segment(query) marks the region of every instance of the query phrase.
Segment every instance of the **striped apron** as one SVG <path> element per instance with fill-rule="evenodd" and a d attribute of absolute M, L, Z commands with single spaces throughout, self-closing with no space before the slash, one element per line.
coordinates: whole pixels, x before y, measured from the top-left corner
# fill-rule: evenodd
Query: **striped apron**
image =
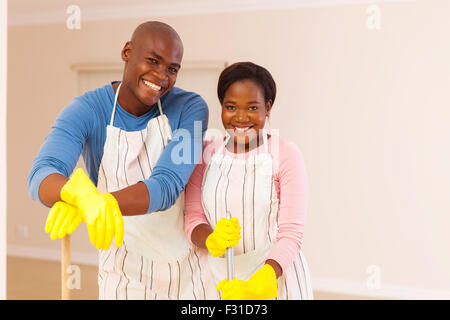
<path fill-rule="evenodd" d="M 100 250 L 98 279 L 99 299 L 205 299 L 206 295 L 204 281 L 202 273 L 206 262 L 204 258 L 192 249 L 185 235 L 184 228 L 184 191 L 172 207 L 166 210 L 138 216 L 124 216 L 124 243 L 119 249 L 113 243 L 107 251 Z M 113 192 L 147 179 L 151 174 L 162 152 L 172 137 L 172 132 L 167 117 L 163 113 L 159 100 L 158 105 L 160 115 L 150 120 L 146 128 L 140 131 L 125 131 L 113 126 L 115 113 L 120 85 L 117 89 L 111 120 L 108 126 L 103 156 L 98 173 L 98 191 L 103 192 Z"/>
<path fill-rule="evenodd" d="M 226 217 L 226 211 L 230 212 L 232 217 L 237 217 L 241 226 L 241 240 L 234 248 L 235 275 L 237 279 L 246 281 L 263 266 L 276 241 L 278 222 L 279 200 L 277 196 L 273 175 L 272 157 L 268 149 L 268 141 L 267 134 L 264 130 L 263 139 L 265 153 L 250 155 L 247 159 L 231 157 L 223 153 L 223 149 L 229 141 L 230 135 L 212 157 L 204 173 L 202 184 L 202 205 L 210 225 L 214 228 L 216 224 L 221 218 Z M 278 291 L 278 299 L 312 299 L 313 295 L 307 263 L 301 251 L 299 251 L 291 266 L 284 271 L 277 281 Z M 213 258 L 210 254 L 207 261 L 217 283 L 227 277 L 227 265 L 225 256 Z"/>

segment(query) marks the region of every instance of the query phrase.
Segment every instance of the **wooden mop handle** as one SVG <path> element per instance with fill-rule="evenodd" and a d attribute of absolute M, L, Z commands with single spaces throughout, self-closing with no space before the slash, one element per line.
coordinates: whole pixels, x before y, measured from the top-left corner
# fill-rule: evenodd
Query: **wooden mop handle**
<path fill-rule="evenodd" d="M 64 300 L 70 300 L 70 289 L 69 289 L 67 284 L 68 276 L 67 270 L 70 265 L 70 235 L 66 235 L 62 240 L 61 259 L 61 299 Z"/>

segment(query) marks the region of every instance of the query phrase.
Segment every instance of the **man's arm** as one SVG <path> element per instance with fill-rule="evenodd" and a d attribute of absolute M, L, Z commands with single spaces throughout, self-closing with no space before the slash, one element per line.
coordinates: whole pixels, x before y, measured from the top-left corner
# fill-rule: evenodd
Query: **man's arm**
<path fill-rule="evenodd" d="M 166 147 L 162 153 L 149 179 L 143 181 L 147 188 L 148 192 L 148 206 L 146 213 L 165 210 L 173 205 L 185 187 L 196 165 L 201 159 L 204 133 L 206 132 L 208 121 L 208 111 L 206 103 L 200 96 L 196 96 L 184 110 L 181 116 L 180 125 L 178 129 L 173 131 L 173 138 Z M 189 156 L 185 157 L 185 152 L 189 152 Z M 183 155 L 179 156 L 182 151 Z"/>
<path fill-rule="evenodd" d="M 92 111 L 89 106 L 85 104 L 80 99 L 76 99 L 59 114 L 51 130 L 34 161 L 28 177 L 28 187 L 30 195 L 33 200 L 39 201 L 50 208 L 56 201 L 60 200 L 59 193 L 60 189 L 65 183 L 75 167 L 90 131 L 93 127 L 93 120 Z"/>
<path fill-rule="evenodd" d="M 46 177 L 41 183 L 39 189 L 39 198 L 42 203 L 48 207 L 52 207 L 57 201 L 61 201 L 60 194 L 60 190 L 69 179 L 63 175 L 57 173 L 53 173 Z"/>

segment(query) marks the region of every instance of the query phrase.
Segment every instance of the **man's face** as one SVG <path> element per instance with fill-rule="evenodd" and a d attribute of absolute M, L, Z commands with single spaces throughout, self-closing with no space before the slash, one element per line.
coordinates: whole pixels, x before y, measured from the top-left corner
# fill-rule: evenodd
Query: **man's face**
<path fill-rule="evenodd" d="M 142 34 L 132 41 L 127 43 L 122 51 L 122 59 L 126 62 L 123 80 L 126 87 L 131 94 L 127 96 L 127 100 L 125 104 L 135 106 L 139 108 L 152 106 L 165 94 L 174 86 L 181 63 L 183 52 L 183 47 L 181 42 L 167 34 L 155 31 Z M 128 101 L 131 99 L 135 101 Z"/>

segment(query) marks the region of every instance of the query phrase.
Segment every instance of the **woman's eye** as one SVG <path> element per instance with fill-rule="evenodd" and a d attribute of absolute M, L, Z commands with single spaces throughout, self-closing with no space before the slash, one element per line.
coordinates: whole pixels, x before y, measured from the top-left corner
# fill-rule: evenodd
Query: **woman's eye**
<path fill-rule="evenodd" d="M 249 110 L 253 111 L 258 109 L 258 107 L 256 106 L 251 106 L 250 105 Z"/>
<path fill-rule="evenodd" d="M 158 62 L 156 59 L 152 58 L 147 58 L 147 60 L 154 64 L 157 64 Z"/>
<path fill-rule="evenodd" d="M 226 109 L 231 111 L 236 109 L 234 108 L 236 107 L 229 105 L 224 107 L 226 108 Z"/>

